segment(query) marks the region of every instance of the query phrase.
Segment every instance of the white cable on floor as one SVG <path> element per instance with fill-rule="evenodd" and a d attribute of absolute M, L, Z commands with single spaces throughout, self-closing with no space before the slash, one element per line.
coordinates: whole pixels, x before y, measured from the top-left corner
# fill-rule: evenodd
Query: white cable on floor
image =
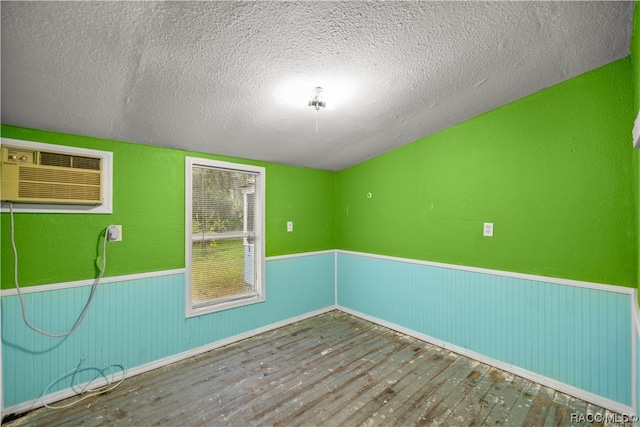
<path fill-rule="evenodd" d="M 95 377 L 88 382 L 77 392 L 73 383 L 77 374 L 82 370 L 87 370 L 91 368 L 90 366 L 83 367 L 85 360 L 83 357 L 76 368 L 66 372 L 50 383 L 43 392 L 41 399 L 43 406 L 52 409 L 62 409 L 70 407 L 88 398 L 109 392 L 116 388 L 123 382 L 126 377 L 126 368 L 121 365 L 110 365 L 104 364 L 102 369 L 95 368 L 98 372 Z M 47 404 L 44 399 L 50 388 L 64 378 L 72 375 L 72 382 L 71 387 L 78 395 L 82 395 L 82 397 L 67 404 L 56 406 Z M 90 387 L 93 382 L 100 377 L 104 378 L 107 382 L 105 385 L 91 389 Z M 113 380 L 116 375 L 114 367 L 120 368 L 122 376 L 115 384 Z M 109 377 L 105 375 L 105 371 L 110 371 Z"/>
<path fill-rule="evenodd" d="M 59 338 L 71 335 L 80 325 L 84 319 L 95 295 L 99 282 L 103 275 L 106 268 L 106 251 L 107 235 L 111 226 L 107 227 L 104 234 L 102 257 L 102 267 L 97 278 L 95 280 L 93 284 L 90 296 L 80 316 L 72 328 L 72 329 L 65 333 L 59 334 L 52 334 L 37 328 L 30 323 L 27 316 L 26 308 L 18 281 L 18 257 L 14 234 L 14 220 L 12 203 L 9 201 L 11 225 L 11 241 L 14 257 L 14 277 L 16 289 L 18 294 L 21 306 L 23 318 L 26 325 L 31 329 L 43 335 L 50 337 Z"/>

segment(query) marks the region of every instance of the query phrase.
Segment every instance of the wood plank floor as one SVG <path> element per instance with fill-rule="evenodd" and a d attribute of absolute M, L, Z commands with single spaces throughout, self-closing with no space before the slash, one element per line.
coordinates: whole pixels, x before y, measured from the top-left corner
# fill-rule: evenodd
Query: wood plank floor
<path fill-rule="evenodd" d="M 9 427 L 28 426 L 72 426 L 133 425 L 192 426 L 198 425 L 269 426 L 303 425 L 308 426 L 360 426 L 433 425 L 463 426 L 484 425 L 542 426 L 593 425 L 571 421 L 571 414 L 612 414 L 609 411 L 503 371 L 338 311 L 333 311 L 127 379 L 119 387 L 107 394 L 90 398 L 70 408 L 57 410 L 42 407 L 7 423 Z M 56 404 L 61 405 L 71 402 L 72 398 Z"/>

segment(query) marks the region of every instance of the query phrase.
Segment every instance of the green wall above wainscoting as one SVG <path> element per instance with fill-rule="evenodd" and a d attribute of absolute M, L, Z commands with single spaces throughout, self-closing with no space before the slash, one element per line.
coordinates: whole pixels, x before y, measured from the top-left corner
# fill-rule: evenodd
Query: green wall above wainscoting
<path fill-rule="evenodd" d="M 337 173 L 337 242 L 340 249 L 625 286 L 636 286 L 636 240 L 633 155 L 630 139 L 633 110 L 632 60 L 625 58 L 542 91 Z M 494 223 L 494 237 L 483 237 L 484 222 Z"/>
<path fill-rule="evenodd" d="M 15 231 L 20 263 L 20 285 L 27 286 L 88 279 L 95 277 L 97 272 L 95 261 L 101 241 L 99 235 L 110 223 L 123 225 L 123 241 L 107 245 L 107 276 L 112 276 L 184 268 L 184 191 L 185 155 L 247 163 L 266 167 L 266 255 L 271 256 L 330 249 L 335 248 L 334 207 L 335 197 L 335 173 L 270 163 L 251 161 L 81 136 L 64 134 L 2 125 L 1 131 L 2 137 L 109 151 L 114 152 L 113 171 L 113 214 L 39 214 L 29 213 L 15 214 L 16 227 Z M 1 276 L 3 289 L 14 287 L 9 214 L 1 214 Z M 294 232 L 286 233 L 286 221 L 294 221 Z"/>
<path fill-rule="evenodd" d="M 337 173 L 245 160 L 267 168 L 266 245 L 267 256 L 331 249 L 339 249 L 633 287 L 638 283 L 635 157 L 629 141 L 634 116 L 634 59 L 632 55 L 367 161 Z M 2 125 L 2 137 L 112 151 L 114 155 L 114 214 L 16 214 L 16 236 L 21 259 L 20 280 L 25 286 L 95 278 L 99 233 L 109 224 L 123 225 L 123 242 L 108 245 L 107 276 L 184 268 L 184 157 L 188 155 L 234 161 L 224 157 Z M 2 288 L 13 288 L 13 264 L 9 235 L 9 216 L 2 213 Z M 494 237 L 482 237 L 483 222 L 494 223 Z M 286 221 L 294 221 L 294 233 L 286 233 Z"/>
<path fill-rule="evenodd" d="M 634 118 L 640 110 L 640 1 L 636 0 L 635 3 L 633 22 L 632 38 L 630 48 L 633 65 L 633 79 L 635 92 L 634 101 Z"/>
<path fill-rule="evenodd" d="M 640 112 L 640 1 L 636 0 L 634 12 L 632 36 L 630 47 L 630 55 L 633 69 L 632 73 L 634 94 L 634 107 L 632 119 L 634 122 Z M 638 251 L 636 255 L 637 263 L 638 285 L 640 289 L 640 149 L 636 149 L 634 158 L 636 175 L 636 217 L 637 247 Z M 640 299 L 640 292 L 637 297 Z"/>

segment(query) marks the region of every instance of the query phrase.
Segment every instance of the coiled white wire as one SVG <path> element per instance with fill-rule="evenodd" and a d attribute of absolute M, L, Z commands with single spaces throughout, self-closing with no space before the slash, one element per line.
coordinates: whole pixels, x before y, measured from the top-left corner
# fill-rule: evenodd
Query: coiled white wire
<path fill-rule="evenodd" d="M 44 391 L 41 398 L 42 405 L 48 408 L 55 409 L 62 409 L 70 407 L 88 398 L 109 392 L 114 389 L 122 383 L 126 376 L 126 368 L 121 365 L 111 365 L 103 364 L 103 369 L 93 368 L 87 366 L 83 367 L 86 358 L 82 358 L 79 364 L 73 369 L 66 372 L 50 383 Z M 82 397 L 64 405 L 60 405 L 56 406 L 45 403 L 45 396 L 52 386 L 70 375 L 72 376 L 72 381 L 71 388 L 75 391 L 77 395 L 82 395 Z M 95 377 L 77 391 L 73 383 L 79 371 L 93 369 L 98 371 Z M 105 385 L 91 389 L 90 385 L 100 377 L 104 378 L 106 382 Z M 118 382 L 113 382 L 116 375 L 113 367 L 119 367 L 122 375 Z M 105 371 L 110 371 L 110 376 L 105 375 Z"/>
<path fill-rule="evenodd" d="M 72 329 L 65 333 L 55 334 L 44 331 L 36 327 L 29 322 L 26 311 L 26 307 L 18 280 L 18 256 L 15 239 L 13 208 L 12 203 L 9 201 L 11 226 L 11 242 L 13 250 L 14 260 L 14 279 L 16 288 L 20 302 L 22 311 L 22 315 L 25 323 L 29 328 L 45 336 L 57 338 L 65 337 L 70 335 L 80 326 L 86 315 L 96 293 L 99 282 L 103 275 L 106 268 L 106 248 L 107 236 L 110 226 L 105 229 L 102 254 L 102 267 L 97 278 L 94 281 L 89 298 L 80 316 L 72 328 Z"/>
<path fill-rule="evenodd" d="M 44 406 L 53 409 L 63 409 L 74 405 L 90 397 L 106 393 L 114 389 L 122 383 L 126 376 L 126 368 L 122 365 L 110 365 L 104 364 L 102 369 L 86 367 L 82 368 L 86 359 L 82 358 L 79 364 L 72 370 L 68 371 L 60 376 L 49 384 L 44 391 L 41 397 L 41 401 Z M 18 266 L 19 268 L 18 255 L 15 240 L 15 231 L 13 209 L 11 201 L 10 204 L 11 241 L 14 258 L 14 279 L 16 288 L 21 306 L 23 319 L 26 325 L 31 329 L 41 334 L 49 337 L 60 338 L 71 335 L 80 325 L 83 321 L 94 298 L 97 288 L 106 268 L 106 249 L 107 237 L 110 226 L 105 229 L 103 241 L 102 256 L 102 266 L 98 275 L 93 284 L 89 298 L 80 316 L 73 326 L 67 333 L 55 334 L 44 331 L 31 324 L 27 317 L 26 307 L 19 284 L 18 277 Z M 79 395 L 84 396 L 66 405 L 55 406 L 45 403 L 45 396 L 51 387 L 58 382 L 69 375 L 73 375 L 71 388 Z M 98 371 L 97 375 L 78 390 L 75 389 L 74 381 L 79 371 L 93 369 Z M 102 386 L 91 389 L 90 385 L 100 377 L 104 378 L 106 384 Z M 113 367 L 119 367 L 122 373 L 122 377 L 116 382 L 113 381 L 116 375 Z M 110 371 L 110 376 L 105 375 L 105 371 Z"/>

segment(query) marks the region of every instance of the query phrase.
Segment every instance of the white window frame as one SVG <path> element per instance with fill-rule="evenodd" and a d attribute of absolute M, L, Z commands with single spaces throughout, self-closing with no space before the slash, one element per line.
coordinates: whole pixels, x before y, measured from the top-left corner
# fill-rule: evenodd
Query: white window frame
<path fill-rule="evenodd" d="M 111 152 L 67 146 L 5 138 L 1 138 L 1 146 L 8 146 L 30 150 L 47 151 L 55 151 L 89 157 L 98 157 L 102 159 L 102 205 L 91 205 L 57 204 L 21 203 L 13 203 L 13 211 L 24 213 L 77 213 L 100 214 L 111 214 L 113 209 L 113 186 L 112 182 L 113 170 L 113 153 Z M 0 212 L 9 212 L 9 202 L 2 202 Z"/>
<path fill-rule="evenodd" d="M 193 157 L 185 157 L 185 278 L 186 284 L 185 288 L 186 318 L 192 317 L 262 302 L 266 301 L 265 276 L 265 200 L 266 176 L 264 167 Z M 255 192 L 255 220 L 256 218 L 254 243 L 255 269 L 255 283 L 256 293 L 249 296 L 242 296 L 232 299 L 211 300 L 206 306 L 200 303 L 195 308 L 192 299 L 192 187 L 193 166 L 198 167 L 206 167 L 252 173 L 256 173 Z"/>

